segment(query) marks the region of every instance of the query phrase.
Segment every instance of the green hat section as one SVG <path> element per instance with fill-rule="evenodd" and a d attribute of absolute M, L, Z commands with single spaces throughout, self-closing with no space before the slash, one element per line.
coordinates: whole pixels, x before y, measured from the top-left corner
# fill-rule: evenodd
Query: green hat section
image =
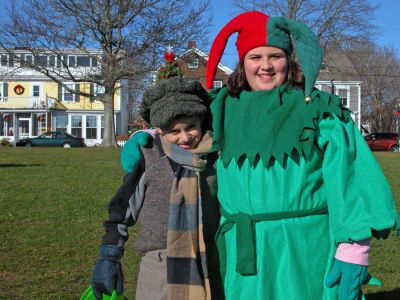
<path fill-rule="evenodd" d="M 285 50 L 289 54 L 293 52 L 292 45 L 293 45 L 297 59 L 305 78 L 305 96 L 309 97 L 312 91 L 322 63 L 323 57 L 323 52 L 317 37 L 311 29 L 306 25 L 300 22 L 282 17 L 270 17 L 267 23 L 267 30 L 268 34 L 267 39 L 267 44 L 271 46 L 275 46 Z"/>
<path fill-rule="evenodd" d="M 102 299 L 103 300 L 122 300 L 129 299 L 122 294 L 120 296 L 115 289 L 114 291 L 113 289 L 112 296 L 103 294 Z M 81 300 L 97 300 L 92 289 L 92 286 L 89 286 L 82 295 L 80 299 Z"/>
<path fill-rule="evenodd" d="M 196 115 L 201 116 L 205 115 L 209 111 L 210 99 L 207 92 L 198 81 L 190 80 L 179 77 L 173 77 L 159 82 L 158 84 L 152 87 L 145 92 L 142 101 L 139 112 L 143 119 L 154 127 L 166 128 L 175 118 L 183 116 L 188 117 Z"/>
<path fill-rule="evenodd" d="M 267 45 L 274 46 L 283 49 L 289 54 L 293 52 L 292 45 L 293 45 L 297 59 L 305 78 L 305 96 L 310 97 L 317 77 L 319 73 L 323 58 L 323 52 L 317 37 L 311 29 L 306 25 L 297 21 L 282 17 L 270 17 L 267 23 Z"/>

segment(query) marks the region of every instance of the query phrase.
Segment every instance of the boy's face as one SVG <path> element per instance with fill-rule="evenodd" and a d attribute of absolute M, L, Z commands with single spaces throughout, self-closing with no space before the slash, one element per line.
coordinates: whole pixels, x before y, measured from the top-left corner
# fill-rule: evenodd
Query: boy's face
<path fill-rule="evenodd" d="M 157 130 L 160 134 L 164 136 L 166 140 L 170 143 L 176 144 L 180 147 L 186 150 L 192 149 L 196 148 L 200 141 L 202 137 L 202 132 L 201 125 L 202 121 L 199 116 L 193 116 L 189 117 L 183 117 L 176 120 L 171 123 L 169 127 L 161 129 L 162 128 L 157 128 Z"/>

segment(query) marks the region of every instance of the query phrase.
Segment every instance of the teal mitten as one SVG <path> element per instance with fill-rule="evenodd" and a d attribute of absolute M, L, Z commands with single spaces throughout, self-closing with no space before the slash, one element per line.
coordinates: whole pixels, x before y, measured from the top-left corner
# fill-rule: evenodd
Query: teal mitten
<path fill-rule="evenodd" d="M 356 300 L 361 299 L 362 294 L 361 291 L 361 285 L 368 283 L 372 276 L 368 272 L 368 266 L 359 265 L 345 262 L 335 259 L 332 270 L 328 274 L 325 280 L 326 286 L 331 287 L 338 283 L 338 300 Z"/>
<path fill-rule="evenodd" d="M 141 161 L 142 157 L 142 153 L 140 149 L 140 146 L 148 147 L 152 145 L 153 137 L 149 132 L 145 131 L 139 131 L 132 136 L 125 144 L 121 152 L 121 165 L 124 172 L 129 173 L 133 171 L 137 164 Z"/>

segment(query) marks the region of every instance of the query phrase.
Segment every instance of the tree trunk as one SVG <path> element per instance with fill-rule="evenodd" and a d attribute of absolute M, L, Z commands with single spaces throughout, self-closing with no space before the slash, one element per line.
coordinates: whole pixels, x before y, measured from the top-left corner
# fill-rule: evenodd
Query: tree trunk
<path fill-rule="evenodd" d="M 104 105 L 104 127 L 103 138 L 102 142 L 100 146 L 103 147 L 118 147 L 116 140 L 115 132 L 114 111 L 114 94 L 112 93 L 107 93 L 107 90 L 105 93 L 102 101 Z"/>

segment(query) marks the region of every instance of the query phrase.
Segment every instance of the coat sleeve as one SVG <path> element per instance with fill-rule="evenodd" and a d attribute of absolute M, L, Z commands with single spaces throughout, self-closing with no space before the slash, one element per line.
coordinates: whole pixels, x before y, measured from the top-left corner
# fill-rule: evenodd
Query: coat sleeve
<path fill-rule="evenodd" d="M 122 185 L 118 189 L 115 195 L 114 195 L 109 203 L 108 208 L 109 217 L 104 223 L 105 233 L 102 240 L 102 245 L 114 245 L 122 248 L 129 236 L 128 233 L 128 227 L 133 225 L 137 222 L 138 215 L 143 203 L 145 190 L 144 181 L 145 174 L 144 169 L 144 162 L 136 165 L 134 170 L 124 176 Z"/>
<path fill-rule="evenodd" d="M 343 122 L 334 114 L 320 121 L 319 128 L 318 146 L 323 152 L 323 158 L 322 171 L 327 194 L 329 217 L 332 231 L 336 242 L 349 242 L 362 240 L 372 237 L 386 238 L 392 228 L 399 228 L 399 218 L 390 187 L 380 167 L 361 134 L 353 121 Z"/>

